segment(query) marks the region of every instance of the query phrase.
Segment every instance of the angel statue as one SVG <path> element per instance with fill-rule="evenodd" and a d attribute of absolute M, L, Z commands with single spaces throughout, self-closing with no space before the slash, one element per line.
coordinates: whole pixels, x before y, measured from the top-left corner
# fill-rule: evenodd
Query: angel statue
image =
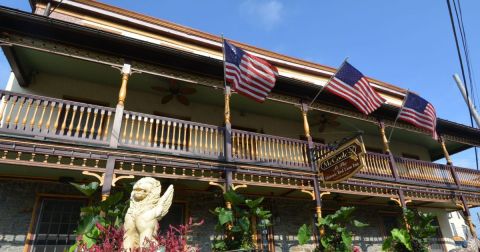
<path fill-rule="evenodd" d="M 134 186 L 131 195 L 130 205 L 125 217 L 124 227 L 125 231 L 124 235 L 123 248 L 126 251 L 134 251 L 134 249 L 147 245 L 146 242 L 155 242 L 155 237 L 158 230 L 158 223 L 167 213 L 172 203 L 174 188 L 171 184 L 161 198 L 161 185 L 159 181 L 150 177 L 146 177 L 137 181 Z"/>

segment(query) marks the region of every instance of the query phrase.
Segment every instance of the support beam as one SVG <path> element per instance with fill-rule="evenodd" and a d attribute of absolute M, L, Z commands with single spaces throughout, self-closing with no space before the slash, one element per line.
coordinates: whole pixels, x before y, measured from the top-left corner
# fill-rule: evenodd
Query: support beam
<path fill-rule="evenodd" d="M 18 83 L 21 87 L 26 87 L 30 84 L 31 78 L 30 74 L 26 72 L 24 68 L 21 67 L 12 47 L 13 46 L 7 45 L 2 45 L 1 47 L 15 77 Z"/>
<path fill-rule="evenodd" d="M 477 234 L 475 228 L 473 224 L 472 218 L 469 210 L 468 203 L 464 195 L 461 195 L 460 197 L 463 205 L 465 220 L 466 221 L 474 240 L 477 240 Z"/>

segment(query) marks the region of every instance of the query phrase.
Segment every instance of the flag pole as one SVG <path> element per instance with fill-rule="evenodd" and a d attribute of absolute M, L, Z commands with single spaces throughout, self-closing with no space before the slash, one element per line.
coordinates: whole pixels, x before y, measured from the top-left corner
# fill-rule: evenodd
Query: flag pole
<path fill-rule="evenodd" d="M 337 71 L 332 75 L 324 86 L 322 86 L 318 92 L 310 103 L 308 107 L 312 107 L 311 106 L 318 97 L 320 94 L 326 87 L 335 76 L 337 74 L 338 70 L 342 68 L 347 61 L 349 57 L 346 57 L 342 63 L 338 69 L 337 67 Z"/>
<path fill-rule="evenodd" d="M 396 124 L 398 120 L 399 116 L 403 109 L 407 98 L 409 93 L 411 92 L 408 89 L 407 92 L 406 96 L 405 96 L 399 111 L 397 115 L 391 130 L 387 141 L 389 142 L 387 143 L 389 143 L 392 136 L 393 132 L 395 129 Z"/>

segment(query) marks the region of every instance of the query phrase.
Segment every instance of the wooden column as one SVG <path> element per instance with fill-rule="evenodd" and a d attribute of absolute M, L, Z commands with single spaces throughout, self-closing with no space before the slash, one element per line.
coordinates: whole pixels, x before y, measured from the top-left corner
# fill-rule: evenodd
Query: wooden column
<path fill-rule="evenodd" d="M 110 141 L 110 147 L 115 148 L 118 146 L 118 141 L 120 134 L 121 126 L 123 115 L 125 101 L 127 93 L 127 85 L 129 77 L 131 73 L 131 65 L 126 63 L 125 63 L 121 71 L 122 77 L 121 86 L 119 92 L 118 98 L 118 102 L 116 108 L 115 114 Z"/>
<path fill-rule="evenodd" d="M 228 163 L 232 161 L 232 131 L 230 118 L 231 118 L 230 108 L 230 104 L 231 90 L 229 85 L 225 86 L 225 104 L 224 115 L 225 131 L 225 135 L 224 139 L 225 141 L 224 145 L 225 149 L 225 159 Z"/>
<path fill-rule="evenodd" d="M 125 98 L 126 100 L 128 78 L 131 73 L 131 65 L 125 63 L 121 71 L 122 78 L 121 85 L 119 93 L 118 103 L 116 107 L 115 115 L 110 138 L 110 142 L 109 146 L 113 148 L 117 148 L 120 134 L 122 120 L 124 108 Z M 109 157 L 107 161 L 106 169 L 104 175 L 104 179 L 102 189 L 102 201 L 106 200 L 110 194 L 113 180 L 115 175 L 114 174 L 115 159 L 113 157 Z"/>
<path fill-rule="evenodd" d="M 464 195 L 460 195 L 463 206 L 464 213 L 465 219 L 472 235 L 475 240 L 477 240 L 477 234 L 475 228 L 473 224 L 472 218 L 469 210 L 468 203 Z"/>
<path fill-rule="evenodd" d="M 308 156 L 312 171 L 316 173 L 313 180 L 314 198 L 316 206 L 315 209 L 315 213 L 317 217 L 317 220 L 322 217 L 322 211 L 321 192 L 318 173 L 317 168 L 314 162 L 313 156 L 314 144 L 311 136 L 307 113 L 308 113 L 308 105 L 302 102 L 301 107 L 301 112 L 303 121 L 304 131 L 306 137 L 308 142 L 308 149 L 309 151 Z M 319 226 L 319 232 L 320 236 L 323 235 L 323 231 Z"/>
<path fill-rule="evenodd" d="M 407 231 L 410 231 L 410 226 L 407 220 L 405 213 L 407 209 L 407 203 L 404 196 L 404 192 L 401 188 L 398 192 L 400 206 L 402 209 L 402 213 L 403 219 L 405 223 Z"/>
<path fill-rule="evenodd" d="M 385 129 L 385 125 L 383 121 L 381 120 L 380 119 L 378 123 L 380 134 L 382 139 L 383 145 L 383 152 L 389 156 L 389 162 L 392 173 L 394 177 L 395 181 L 399 181 L 400 179 L 398 172 L 398 171 L 394 157 L 390 149 L 389 144 L 388 138 L 386 136 Z"/>
<path fill-rule="evenodd" d="M 115 158 L 111 156 L 109 156 L 107 160 L 105 173 L 104 173 L 102 189 L 101 193 L 102 201 L 105 201 L 109 196 L 111 192 L 111 190 L 114 174 Z"/>
<path fill-rule="evenodd" d="M 225 192 L 226 192 L 233 189 L 232 186 L 232 171 L 226 171 L 225 174 Z M 229 209 L 233 208 L 232 207 L 231 202 L 227 201 L 226 202 L 226 207 Z"/>
<path fill-rule="evenodd" d="M 447 165 L 453 165 L 453 163 L 446 147 L 445 141 L 443 137 L 444 136 L 439 136 L 439 139 L 441 146 L 443 152 L 447 163 Z"/>

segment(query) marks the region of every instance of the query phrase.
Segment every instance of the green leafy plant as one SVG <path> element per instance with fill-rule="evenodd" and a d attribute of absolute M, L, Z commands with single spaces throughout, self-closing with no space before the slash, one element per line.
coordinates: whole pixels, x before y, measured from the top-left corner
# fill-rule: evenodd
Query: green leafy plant
<path fill-rule="evenodd" d="M 310 241 L 312 233 L 311 231 L 312 227 L 311 226 L 309 227 L 305 224 L 304 224 L 298 229 L 297 239 L 300 245 L 302 245 L 306 244 Z"/>
<path fill-rule="evenodd" d="M 403 227 L 399 229 L 398 228 L 391 230 L 391 236 L 384 241 L 382 248 L 384 251 L 407 252 L 407 251 L 424 252 L 428 252 L 428 239 L 434 237 L 439 227 L 432 224 L 436 216 L 430 213 L 425 213 L 415 210 L 405 209 L 403 213 L 404 217 L 401 221 Z M 406 228 L 408 224 L 409 229 Z"/>
<path fill-rule="evenodd" d="M 89 248 L 96 244 L 101 242 L 102 228 L 108 228 L 112 227 L 117 229 L 121 227 L 128 207 L 128 198 L 124 199 L 124 195 L 130 195 L 122 192 L 117 192 L 109 196 L 105 201 L 97 202 L 93 199 L 95 192 L 99 189 L 99 185 L 96 181 L 88 184 L 81 184 L 71 183 L 73 186 L 89 198 L 89 202 L 94 202 L 85 207 L 81 208 L 81 214 L 78 226 L 75 230 L 75 234 L 79 237 L 74 245 L 70 247 L 69 251 L 75 251 L 79 245 L 84 245 Z"/>
<path fill-rule="evenodd" d="M 322 233 L 320 239 L 321 247 L 316 249 L 320 251 L 331 252 L 344 252 L 353 251 L 352 241 L 353 233 L 350 229 L 350 227 L 354 227 L 361 228 L 369 225 L 353 219 L 353 214 L 355 210 L 355 207 L 342 207 L 334 213 L 327 215 L 323 218 L 319 218 L 316 224 L 320 229 Z M 309 227 L 305 224 L 299 228 L 297 236 L 300 245 L 304 245 L 310 241 L 312 227 Z"/>
<path fill-rule="evenodd" d="M 254 248 L 254 242 L 252 238 L 253 229 L 264 228 L 271 225 L 270 220 L 271 215 L 270 211 L 264 209 L 261 205 L 264 199 L 263 197 L 254 200 L 250 199 L 247 199 L 231 190 L 229 190 L 224 195 L 224 200 L 231 203 L 231 209 L 224 207 L 218 207 L 211 211 L 217 217 L 218 221 L 216 227 L 217 234 L 212 244 L 212 251 L 222 251 L 242 249 L 248 250 Z M 256 219 L 256 225 L 251 221 Z"/>

